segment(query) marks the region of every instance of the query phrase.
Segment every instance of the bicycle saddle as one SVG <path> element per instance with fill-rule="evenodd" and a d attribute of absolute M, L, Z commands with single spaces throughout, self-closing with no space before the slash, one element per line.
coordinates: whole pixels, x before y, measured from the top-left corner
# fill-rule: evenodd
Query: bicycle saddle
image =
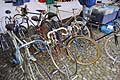
<path fill-rule="evenodd" d="M 5 25 L 6 29 L 10 31 L 14 30 L 14 27 L 15 25 L 11 23 L 12 24 L 7 24 Z"/>
<path fill-rule="evenodd" d="M 55 16 L 56 16 L 58 15 L 52 12 L 49 12 L 47 13 L 48 17 L 46 18 L 50 19 Z"/>
<path fill-rule="evenodd" d="M 42 13 L 45 13 L 45 10 L 35 10 Z"/>
<path fill-rule="evenodd" d="M 56 5 L 52 5 L 57 8 L 62 6 L 60 5 L 54 4 Z"/>
<path fill-rule="evenodd" d="M 6 14 L 10 14 L 12 12 L 10 10 L 6 10 L 5 12 Z"/>
<path fill-rule="evenodd" d="M 37 16 L 33 16 L 30 18 L 34 21 L 40 21 L 40 20 Z"/>

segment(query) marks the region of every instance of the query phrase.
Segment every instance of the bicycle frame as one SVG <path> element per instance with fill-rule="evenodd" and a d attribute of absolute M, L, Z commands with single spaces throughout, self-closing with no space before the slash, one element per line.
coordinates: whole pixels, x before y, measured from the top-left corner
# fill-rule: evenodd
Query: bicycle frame
<path fill-rule="evenodd" d="M 20 62 L 20 66 L 22 64 L 23 61 L 22 60 L 21 56 L 20 56 L 20 49 L 24 48 L 25 49 L 25 54 L 24 55 L 26 56 L 26 59 L 27 59 L 27 63 L 29 65 L 30 68 L 30 71 L 34 80 L 36 80 L 30 63 L 29 63 L 29 61 L 32 61 L 32 62 L 37 62 L 37 59 L 33 55 L 31 55 L 29 50 L 28 47 L 30 44 L 33 44 L 37 42 L 39 42 L 44 44 L 47 45 L 44 41 L 41 40 L 33 40 L 33 41 L 27 42 L 24 40 L 25 43 L 23 44 L 16 49 L 16 53 L 15 54 L 16 54 L 16 60 L 17 60 L 17 57 L 19 59 Z M 47 50 L 49 50 L 48 47 L 46 46 Z M 33 53 L 34 54 L 34 53 Z M 21 67 L 22 67 L 22 66 Z M 36 67 L 37 68 L 37 67 Z M 39 70 L 38 70 L 39 71 Z M 24 72 L 24 71 L 23 71 Z M 39 73 L 40 73 L 40 72 Z"/>
<path fill-rule="evenodd" d="M 76 70 L 74 74 L 71 75 L 73 75 L 77 73 L 77 63 L 75 55 L 73 55 L 71 49 L 70 51 L 69 47 L 66 46 L 63 41 L 61 43 L 56 37 L 56 34 L 55 33 L 61 30 L 64 30 L 66 32 L 61 34 L 64 36 L 68 35 L 68 29 L 64 28 L 65 27 L 61 27 L 57 29 L 55 29 L 53 30 L 48 32 L 47 36 L 48 38 L 48 43 L 47 41 L 48 45 L 50 44 L 55 45 L 52 47 L 60 48 L 61 45 L 62 47 L 68 49 L 74 58 L 76 63 Z M 65 72 L 61 71 L 58 66 L 54 60 L 53 56 L 52 55 L 51 53 L 50 55 L 52 60 L 57 69 L 63 74 L 65 74 Z M 64 41 L 65 41 L 71 38 L 71 36 L 68 36 Z M 51 36 L 49 35 L 53 34 L 53 36 Z M 57 53 L 59 53 L 58 51 Z M 54 38 L 53 39 L 53 37 L 54 37 Z M 56 48 L 56 50 L 57 50 L 57 49 Z M 64 65 L 65 65 L 65 64 L 64 63 Z M 68 74 L 68 73 L 67 72 L 67 74 Z M 69 77 L 68 76 L 68 78 L 69 78 Z"/>
<path fill-rule="evenodd" d="M 112 44 L 115 44 L 115 48 L 118 48 L 119 51 L 119 41 L 118 37 L 120 37 L 120 33 L 119 35 L 120 29 L 120 24 L 118 23 L 119 24 L 115 24 L 113 27 L 114 31 L 113 31 L 107 35 L 114 33 L 113 34 L 113 35 L 109 37 L 106 41 L 105 46 L 104 44 L 106 53 L 107 54 L 109 58 L 113 60 L 113 64 L 118 63 L 120 63 L 120 59 L 119 61 L 120 57 L 118 54 L 117 56 L 113 55 L 112 56 L 108 50 L 107 51 L 107 46 L 109 43 L 110 40 L 112 42 L 113 39 L 114 43 Z M 116 54 L 114 51 L 113 52 L 114 53 Z M 117 29 L 118 27 L 118 31 Z M 119 52 L 117 53 L 119 54 Z M 109 48 L 108 47 L 108 49 L 109 49 Z M 112 52 L 111 52 L 111 53 L 112 53 Z"/>
<path fill-rule="evenodd" d="M 21 41 L 14 33 L 15 32 L 9 31 L 8 32 L 11 37 L 12 37 L 13 43 L 16 49 L 16 51 L 13 57 L 13 63 L 17 65 L 20 65 L 20 67 L 24 73 L 26 71 L 24 70 L 22 65 L 25 59 L 26 59 L 29 69 L 30 67 L 30 71 L 29 75 L 31 72 L 32 76 L 31 80 L 36 80 L 34 74 L 30 63 L 28 62 L 32 61 L 33 62 L 37 62 L 37 60 L 34 56 L 30 54 L 29 47 L 27 47 L 31 44 L 33 44 L 37 42 L 44 43 L 42 44 L 47 45 L 45 42 L 41 40 L 35 40 L 28 42 L 27 42 L 24 40 Z M 24 55 L 21 54 L 20 49 L 21 49 L 24 48 L 25 50 L 25 51 Z M 50 51 L 49 49 L 51 49 L 47 47 L 49 46 L 46 46 L 47 50 Z M 35 64 L 35 65 L 37 69 L 38 72 L 39 70 L 36 65 L 36 63 Z M 48 75 L 48 74 L 46 71 L 45 73 Z M 17 44 L 20 43 L 20 46 Z M 40 72 L 38 73 L 42 75 Z M 50 76 L 49 79 L 51 80 Z M 25 58 L 24 59 L 23 58 L 24 56 Z M 41 66 L 40 64 L 39 66 Z"/>
<path fill-rule="evenodd" d="M 21 15 L 23 18 L 24 19 L 26 20 L 28 28 L 29 26 L 29 22 L 35 27 L 39 27 L 40 23 L 41 25 L 42 20 L 44 20 L 44 19 L 47 14 L 47 12 L 45 15 L 45 10 L 35 10 L 39 12 L 40 13 L 28 12 L 27 9 L 28 9 L 26 4 L 25 7 L 17 7 L 22 9 L 21 10 L 20 12 L 16 7 L 17 12 L 20 13 L 21 11 L 21 14 L 15 14 L 17 15 Z M 29 19 L 30 18 L 26 15 L 28 14 L 33 14 L 38 15 L 38 19 L 37 24 L 36 26 L 33 21 Z M 25 17 L 26 17 L 27 18 L 25 18 Z"/>

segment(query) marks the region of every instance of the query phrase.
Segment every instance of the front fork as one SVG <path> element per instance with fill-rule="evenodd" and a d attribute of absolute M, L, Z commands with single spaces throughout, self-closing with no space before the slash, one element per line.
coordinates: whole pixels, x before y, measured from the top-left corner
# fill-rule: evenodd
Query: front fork
<path fill-rule="evenodd" d="M 118 38 L 116 30 L 116 29 L 115 25 L 113 28 L 115 32 L 114 35 L 115 45 L 118 46 Z"/>

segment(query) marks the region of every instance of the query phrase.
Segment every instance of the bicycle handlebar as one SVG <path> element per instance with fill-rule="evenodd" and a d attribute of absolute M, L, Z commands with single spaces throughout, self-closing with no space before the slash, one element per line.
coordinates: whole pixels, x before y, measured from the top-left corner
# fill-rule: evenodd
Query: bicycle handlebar
<path fill-rule="evenodd" d="M 43 13 L 39 13 L 29 12 L 27 11 L 28 9 L 26 4 L 25 7 L 16 7 L 16 10 L 19 14 L 21 11 L 21 15 L 26 16 L 28 13 L 31 14 L 41 15 Z M 20 8 L 20 11 L 17 9 Z"/>
<path fill-rule="evenodd" d="M 38 42 L 44 43 L 47 44 L 42 40 L 34 40 L 32 41 L 31 41 L 20 46 L 19 49 L 20 49 L 29 45 L 33 43 Z"/>
<path fill-rule="evenodd" d="M 63 30 L 67 33 L 62 33 L 62 35 L 68 35 L 68 30 L 66 28 L 62 27 L 61 27 L 57 29 L 54 29 L 54 30 L 47 33 L 47 36 L 49 40 L 50 38 L 50 34 L 54 33 L 61 30 Z"/>

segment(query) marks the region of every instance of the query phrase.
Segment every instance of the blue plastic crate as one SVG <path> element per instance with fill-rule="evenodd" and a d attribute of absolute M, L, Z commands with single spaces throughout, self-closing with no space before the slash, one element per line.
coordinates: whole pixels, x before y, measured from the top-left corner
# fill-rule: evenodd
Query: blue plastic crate
<path fill-rule="evenodd" d="M 104 7 L 101 7 L 97 9 L 93 9 L 92 14 L 93 15 L 96 17 L 92 20 L 94 21 L 102 23 L 100 24 L 105 24 L 109 22 L 114 20 L 115 19 L 116 19 L 119 9 L 118 7 L 112 6 L 108 6 Z"/>
<path fill-rule="evenodd" d="M 101 32 L 106 33 L 107 34 L 112 32 L 113 31 L 114 31 L 113 25 L 114 27 L 114 22 L 110 22 L 105 25 L 102 25 L 100 28 Z"/>
<path fill-rule="evenodd" d="M 118 16 L 120 19 L 120 10 L 119 8 Z"/>
<path fill-rule="evenodd" d="M 109 29 L 108 26 L 104 25 L 100 27 L 101 32 L 105 33 L 106 34 L 110 33 L 114 30 L 113 29 Z"/>

